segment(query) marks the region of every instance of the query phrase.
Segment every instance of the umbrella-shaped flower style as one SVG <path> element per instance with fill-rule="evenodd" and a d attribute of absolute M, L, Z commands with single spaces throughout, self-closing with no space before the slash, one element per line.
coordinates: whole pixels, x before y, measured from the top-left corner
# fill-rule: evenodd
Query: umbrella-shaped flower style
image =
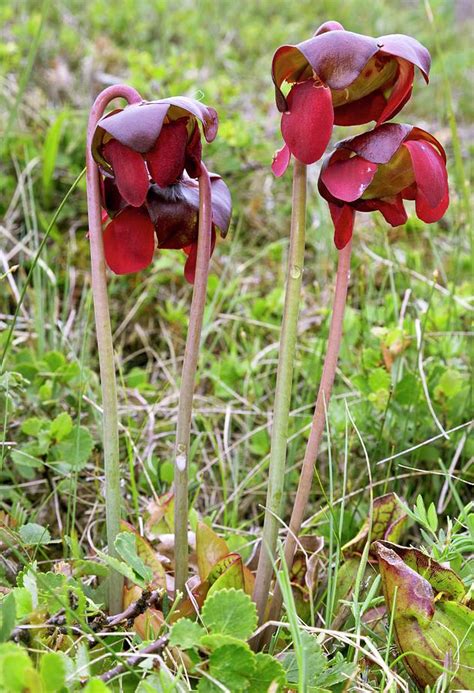
<path fill-rule="evenodd" d="M 374 38 L 347 31 L 337 22 L 330 21 L 322 25 L 311 39 L 295 45 L 284 45 L 277 49 L 273 58 L 272 73 L 275 86 L 277 107 L 282 113 L 281 128 L 285 145 L 276 154 L 273 166 L 274 173 L 279 176 L 286 170 L 292 153 L 301 163 L 310 164 L 318 160 L 327 147 L 334 125 L 354 125 L 376 121 L 377 126 L 397 114 L 410 97 L 413 85 L 415 66 L 419 69 L 427 82 L 431 60 L 428 50 L 412 37 L 400 34 L 395 34 Z M 286 97 L 283 93 L 281 87 L 284 82 L 292 86 Z"/>
<path fill-rule="evenodd" d="M 200 174 L 201 144 L 198 121 L 201 122 L 206 140 L 211 143 L 217 134 L 218 120 L 216 111 L 189 97 L 174 97 L 155 101 L 136 103 L 114 111 L 101 118 L 96 128 L 92 142 L 92 150 L 94 158 L 103 171 L 114 176 L 119 191 L 128 204 L 139 208 L 146 200 L 150 179 L 162 188 L 171 185 L 179 179 L 185 168 L 192 178 Z"/>
<path fill-rule="evenodd" d="M 437 221 L 444 215 L 449 203 L 449 195 L 445 152 L 439 141 L 426 131 L 410 125 L 388 123 L 369 132 L 339 142 L 333 154 L 325 160 L 320 175 L 318 185 L 320 193 L 328 202 L 335 229 L 335 244 L 338 249 L 343 249 L 352 237 L 355 211 L 367 212 L 379 210 L 387 222 L 393 226 L 403 225 L 407 220 L 403 199 L 415 200 L 417 216 L 428 224 Z"/>
<path fill-rule="evenodd" d="M 103 237 L 105 258 L 108 266 L 115 274 L 126 274 L 140 271 L 151 264 L 156 246 L 160 249 L 182 249 L 188 256 L 184 270 L 186 281 L 194 283 L 197 252 L 199 205 L 199 183 L 184 172 L 179 181 L 166 187 L 150 184 L 145 202 L 141 207 L 135 207 L 125 202 L 112 179 L 105 177 L 103 191 L 103 204 L 111 219 L 104 228 Z M 231 213 L 231 199 L 229 190 L 221 177 L 214 173 L 210 173 L 213 226 L 212 230 L 211 253 L 215 245 L 217 229 L 224 238 L 228 230 Z"/>
<path fill-rule="evenodd" d="M 117 274 L 136 272 L 148 266 L 152 260 L 157 239 L 158 248 L 183 249 L 189 255 L 184 274 L 189 282 L 193 282 L 197 248 L 199 189 L 196 179 L 201 173 L 201 141 L 198 120 L 202 125 L 205 137 L 210 143 L 217 133 L 217 113 L 212 109 L 188 97 L 177 97 L 157 101 L 133 104 L 104 116 L 97 125 L 92 142 L 92 153 L 102 172 L 102 203 L 111 221 L 106 225 L 103 236 L 105 256 L 108 266 Z M 213 248 L 216 227 L 224 237 L 230 222 L 231 202 L 228 188 L 218 175 L 211 174 L 213 225 Z"/>

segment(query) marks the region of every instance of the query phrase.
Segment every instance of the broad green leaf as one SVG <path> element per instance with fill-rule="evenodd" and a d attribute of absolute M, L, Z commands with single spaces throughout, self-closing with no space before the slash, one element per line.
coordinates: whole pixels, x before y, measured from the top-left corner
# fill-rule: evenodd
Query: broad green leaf
<path fill-rule="evenodd" d="M 28 523 L 19 528 L 19 534 L 24 545 L 47 545 L 51 540 L 51 536 L 47 528 L 45 528 L 36 523 Z"/>
<path fill-rule="evenodd" d="M 227 645 L 236 645 L 241 646 L 243 643 L 247 648 L 248 644 L 239 639 L 229 635 L 225 635 L 218 633 L 214 634 L 208 634 L 202 635 L 199 642 L 200 646 L 210 651 L 213 651 L 222 646 Z"/>
<path fill-rule="evenodd" d="M 93 439 L 88 429 L 83 426 L 80 426 L 75 428 L 56 445 L 54 446 L 55 458 L 58 462 L 62 462 L 69 468 L 79 471 L 83 469 L 87 463 L 91 455 L 94 445 Z"/>
<path fill-rule="evenodd" d="M 145 565 L 142 559 L 138 556 L 137 549 L 137 539 L 134 533 L 128 532 L 120 532 L 117 536 L 114 543 L 115 548 L 120 557 L 121 557 L 146 584 L 150 584 L 153 578 L 153 572 L 151 568 Z"/>
<path fill-rule="evenodd" d="M 283 686 L 286 681 L 285 671 L 282 664 L 269 654 L 257 653 L 255 657 L 256 668 L 255 671 L 250 679 L 249 690 L 252 693 L 267 693 L 271 687 L 272 693 L 278 693 L 283 690 Z"/>
<path fill-rule="evenodd" d="M 9 693 L 24 693 L 24 691 L 41 691 L 42 687 L 39 675 L 35 670 L 32 662 L 25 649 L 12 643 L 4 643 L 0 648 L 0 690 Z"/>
<path fill-rule="evenodd" d="M 12 593 L 14 595 L 16 607 L 16 618 L 20 621 L 31 613 L 33 609 L 32 595 L 29 590 L 25 587 L 17 587 L 12 590 Z"/>
<path fill-rule="evenodd" d="M 199 575 L 201 580 L 205 580 L 215 565 L 222 559 L 229 554 L 229 549 L 225 540 L 220 537 L 206 524 L 198 521 L 196 533 L 196 549 Z"/>
<path fill-rule="evenodd" d="M 232 589 L 223 589 L 212 594 L 207 597 L 202 610 L 202 621 L 211 633 L 226 634 L 244 640 L 248 639 L 256 627 L 257 623 L 257 617 L 256 606 L 249 596 L 240 590 Z"/>
<path fill-rule="evenodd" d="M 60 441 L 70 434 L 73 428 L 73 422 L 71 417 L 67 412 L 62 412 L 51 422 L 50 427 L 50 436 L 53 440 Z"/>
<path fill-rule="evenodd" d="M 21 426 L 21 431 L 27 435 L 33 436 L 37 436 L 41 430 L 48 426 L 48 420 L 36 417 L 26 419 Z"/>
<path fill-rule="evenodd" d="M 42 681 L 46 690 L 52 692 L 61 691 L 65 685 L 67 670 L 67 663 L 68 659 L 64 653 L 58 652 L 48 652 L 42 655 L 39 669 Z"/>
<path fill-rule="evenodd" d="M 133 526 L 126 522 L 122 521 L 120 524 L 120 528 L 125 532 L 132 533 L 136 540 L 136 548 L 137 554 L 144 564 L 152 570 L 153 576 L 151 582 L 151 586 L 156 589 L 156 588 L 161 587 L 166 588 L 166 575 L 165 570 L 149 542 L 135 530 Z"/>
<path fill-rule="evenodd" d="M 247 647 L 231 644 L 233 645 L 225 645 L 215 650 L 209 657 L 209 672 L 210 676 L 221 684 L 227 687 L 233 693 L 238 693 L 249 690 L 250 681 L 256 670 L 256 658 L 254 653 Z M 222 693 L 222 688 L 218 686 L 208 679 L 204 677 L 199 680 L 198 691 L 201 693 Z"/>
<path fill-rule="evenodd" d="M 0 605 L 0 642 L 6 642 L 9 638 L 16 624 L 16 607 L 15 596 L 13 592 L 11 592 L 1 600 Z"/>
<path fill-rule="evenodd" d="M 101 551 L 97 549 L 96 552 L 101 559 L 111 568 L 115 570 L 128 579 L 133 583 L 138 585 L 143 588 L 147 586 L 144 580 L 126 563 Z"/>
<path fill-rule="evenodd" d="M 103 681 L 98 678 L 91 678 L 88 682 L 84 688 L 82 689 L 83 693 L 106 693 L 111 690 Z"/>
<path fill-rule="evenodd" d="M 171 629 L 169 642 L 170 646 L 175 646 L 184 650 L 198 647 L 201 637 L 207 632 L 199 624 L 186 618 L 182 618 L 173 625 Z"/>

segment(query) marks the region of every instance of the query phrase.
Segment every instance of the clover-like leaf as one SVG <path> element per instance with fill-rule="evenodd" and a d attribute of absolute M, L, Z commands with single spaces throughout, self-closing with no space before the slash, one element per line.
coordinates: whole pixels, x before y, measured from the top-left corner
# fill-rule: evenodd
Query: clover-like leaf
<path fill-rule="evenodd" d="M 200 643 L 201 637 L 207 632 L 199 624 L 186 618 L 182 618 L 173 625 L 171 629 L 169 641 L 170 646 L 175 646 L 185 650 L 197 647 Z"/>
<path fill-rule="evenodd" d="M 248 639 L 256 627 L 257 623 L 257 615 L 256 608 L 250 597 L 240 590 L 232 589 L 224 589 L 213 593 L 207 597 L 202 610 L 202 621 L 211 633 L 218 633 L 232 636 L 244 640 Z"/>
<path fill-rule="evenodd" d="M 285 671 L 282 664 L 269 654 L 259 653 L 255 656 L 256 668 L 250 680 L 249 690 L 253 693 L 266 693 L 270 690 L 275 693 L 282 690 L 283 685 L 286 681 Z"/>
<path fill-rule="evenodd" d="M 238 693 L 249 690 L 250 682 L 256 670 L 256 657 L 254 653 L 243 644 L 229 644 L 218 648 L 210 655 L 209 662 L 209 673 L 210 677 L 227 687 L 233 693 Z M 223 688 L 204 676 L 199 682 L 198 689 L 199 693 L 220 693 Z"/>
<path fill-rule="evenodd" d="M 20 538 L 25 545 L 44 545 L 50 543 L 51 539 L 50 533 L 48 529 L 36 523 L 28 523 L 19 528 Z"/>

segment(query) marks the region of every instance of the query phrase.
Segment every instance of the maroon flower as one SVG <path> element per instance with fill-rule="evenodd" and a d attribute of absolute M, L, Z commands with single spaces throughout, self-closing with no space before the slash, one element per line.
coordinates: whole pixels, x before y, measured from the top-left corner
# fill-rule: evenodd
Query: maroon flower
<path fill-rule="evenodd" d="M 296 45 L 285 45 L 278 48 L 273 58 L 272 75 L 276 90 L 276 105 L 282 113 L 281 128 L 285 145 L 274 155 L 273 172 L 280 177 L 286 169 L 292 154 L 304 164 L 314 163 L 323 155 L 330 138 L 333 125 L 353 125 L 376 121 L 377 125 L 389 119 L 400 111 L 411 95 L 414 77 L 414 67 L 418 67 L 427 82 L 430 66 L 430 54 L 418 41 L 406 35 L 396 34 L 373 38 L 347 31 L 337 22 L 326 22 L 316 32 L 313 38 Z M 286 98 L 280 88 L 284 82 L 292 86 Z"/>
<path fill-rule="evenodd" d="M 407 220 L 403 199 L 415 200 L 417 216 L 428 224 L 437 221 L 444 215 L 449 203 L 448 182 L 446 168 L 446 157 L 443 147 L 431 134 L 415 126 L 389 123 L 377 127 L 371 131 L 339 142 L 333 154 L 324 161 L 318 182 L 319 192 L 328 202 L 335 229 L 335 244 L 338 249 L 344 248 L 352 236 L 355 211 L 367 212 L 379 210 L 387 222 L 393 226 L 404 224 Z"/>
<path fill-rule="evenodd" d="M 177 181 L 185 169 L 192 178 L 200 174 L 201 144 L 198 121 L 202 123 L 204 134 L 208 142 L 212 142 L 217 133 L 218 119 L 215 110 L 187 97 L 176 97 L 130 105 L 106 115 L 99 122 L 93 137 L 92 150 L 94 158 L 104 172 L 113 175 L 120 193 L 128 204 L 139 207 L 145 202 L 150 181 L 165 187 Z"/>
<path fill-rule="evenodd" d="M 104 250 L 108 266 L 118 275 L 140 271 L 151 263 L 155 247 L 183 249 L 188 255 L 185 270 L 186 279 L 193 283 L 197 246 L 199 200 L 199 184 L 195 179 L 201 174 L 201 140 L 198 120 L 202 124 L 204 135 L 209 142 L 215 138 L 218 124 L 216 111 L 188 97 L 176 97 L 157 101 L 133 104 L 104 116 L 98 123 L 92 142 L 92 152 L 101 172 L 102 203 L 110 220 L 103 230 Z M 215 241 L 215 228 L 225 237 L 230 222 L 231 200 L 227 186 L 217 174 L 210 174 L 212 195 L 213 223 L 213 249 Z"/>
<path fill-rule="evenodd" d="M 184 173 L 180 180 L 174 184 L 163 188 L 155 184 L 149 186 L 145 203 L 140 207 L 134 207 L 123 200 L 111 179 L 105 179 L 104 194 L 104 204 L 112 220 L 104 227 L 103 237 L 105 258 L 110 269 L 117 274 L 126 274 L 139 271 L 149 266 L 152 261 L 156 244 L 159 249 L 182 249 L 188 256 L 184 271 L 187 282 L 193 283 L 196 265 L 199 209 L 199 182 Z M 231 208 L 231 199 L 229 190 L 221 177 L 210 172 L 213 221 L 211 255 L 215 245 L 217 229 L 224 238 L 230 225 Z"/>

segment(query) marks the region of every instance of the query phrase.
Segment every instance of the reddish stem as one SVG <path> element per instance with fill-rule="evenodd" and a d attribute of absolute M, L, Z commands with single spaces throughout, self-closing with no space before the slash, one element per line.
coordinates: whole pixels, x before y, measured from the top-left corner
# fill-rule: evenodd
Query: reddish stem
<path fill-rule="evenodd" d="M 103 419 L 103 436 L 107 541 L 109 555 L 116 556 L 114 544 L 116 536 L 120 530 L 121 508 L 120 473 L 117 399 L 113 346 L 107 290 L 106 268 L 103 245 L 99 177 L 99 171 L 92 155 L 92 140 L 97 124 L 110 101 L 116 98 L 122 98 L 131 103 L 136 103 L 142 100 L 139 94 L 132 88 L 125 85 L 114 85 L 103 90 L 96 99 L 91 110 L 87 129 L 86 170 L 88 212 L 91 261 L 91 276 L 102 393 Z M 122 605 L 123 576 L 111 569 L 108 588 L 108 604 L 111 615 L 120 612 Z"/>
<path fill-rule="evenodd" d="M 334 301 L 326 354 L 313 417 L 311 430 L 306 448 L 297 491 L 284 548 L 285 560 L 290 571 L 296 547 L 296 540 L 299 534 L 309 499 L 320 443 L 326 422 L 326 413 L 329 403 L 335 375 L 342 336 L 343 323 L 350 273 L 351 247 L 351 240 L 339 254 Z M 268 620 L 278 620 L 282 604 L 282 595 L 278 584 L 276 584 L 269 612 Z M 261 643 L 264 644 L 269 642 L 273 629 L 268 627 L 264 632 Z"/>
<path fill-rule="evenodd" d="M 207 284 L 211 250 L 212 218 L 211 187 L 209 173 L 202 162 L 199 180 L 199 193 L 200 197 L 198 243 L 195 278 L 184 358 L 178 406 L 175 455 L 175 479 L 174 483 L 175 495 L 175 590 L 184 593 L 188 572 L 188 467 L 193 398 L 203 319 L 207 290 Z"/>

